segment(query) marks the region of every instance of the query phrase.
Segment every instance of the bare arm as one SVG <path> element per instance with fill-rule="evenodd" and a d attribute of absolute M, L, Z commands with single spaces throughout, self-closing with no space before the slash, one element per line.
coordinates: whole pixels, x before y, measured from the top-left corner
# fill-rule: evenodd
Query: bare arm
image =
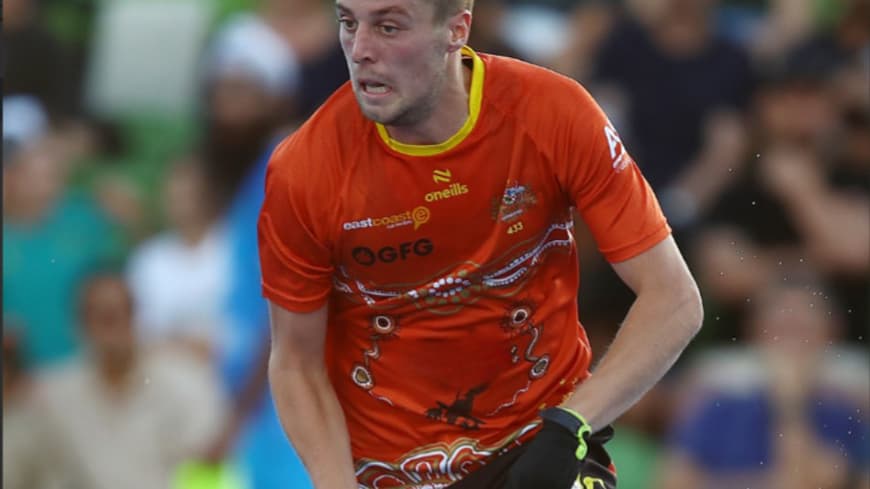
<path fill-rule="evenodd" d="M 217 439 L 208 450 L 204 456 L 205 460 L 216 463 L 225 459 L 237 440 L 247 419 L 258 405 L 263 396 L 264 389 L 268 383 L 268 367 L 271 350 L 271 341 L 264 341 L 252 370 L 247 376 L 240 392 L 233 401 L 230 415 Z"/>
<path fill-rule="evenodd" d="M 795 218 L 796 224 L 801 231 L 813 256 L 830 271 L 858 275 L 865 274 L 870 268 L 870 224 L 870 203 L 866 198 L 838 195 L 828 189 L 821 189 L 813 196 L 805 194 L 786 201 L 787 212 Z"/>
<path fill-rule="evenodd" d="M 324 362 L 324 346 L 327 324 L 327 310 L 325 306 L 311 313 L 300 314 L 291 312 L 270 302 L 272 347 L 268 370 L 270 383 L 280 420 L 285 431 L 305 465 L 316 489 L 356 489 L 357 486 L 344 414 L 328 377 Z"/>
<path fill-rule="evenodd" d="M 701 301 L 696 285 L 673 239 L 669 237 L 649 250 L 633 258 L 614 265 L 615 271 L 637 296 L 613 343 L 592 376 L 582 383 L 565 405 L 584 415 L 594 431 L 612 422 L 640 399 L 642 395 L 655 385 L 673 364 L 700 328 L 703 315 Z"/>
<path fill-rule="evenodd" d="M 704 144 L 693 163 L 678 175 L 674 182 L 661 193 L 660 200 L 672 226 L 679 228 L 693 224 L 708 211 L 726 188 L 730 185 L 743 173 L 748 145 L 748 137 L 742 115 L 735 110 L 722 110 L 718 111 L 707 118 L 705 125 Z"/>
<path fill-rule="evenodd" d="M 767 188 L 780 200 L 798 228 L 815 260 L 829 271 L 857 275 L 865 274 L 870 266 L 870 226 L 868 201 L 865 197 L 836 191 L 827 184 L 821 169 L 823 165 L 806 154 L 794 148 L 774 150 L 762 161 L 761 172 Z"/>

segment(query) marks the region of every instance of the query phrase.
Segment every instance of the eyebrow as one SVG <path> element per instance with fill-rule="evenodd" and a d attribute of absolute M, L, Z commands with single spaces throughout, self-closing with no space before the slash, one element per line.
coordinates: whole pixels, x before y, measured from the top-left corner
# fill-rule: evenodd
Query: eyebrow
<path fill-rule="evenodd" d="M 389 6 L 372 12 L 372 17 L 383 17 L 390 14 L 396 14 L 410 19 L 410 15 L 405 8 L 397 6 Z M 336 10 L 340 13 L 353 15 L 353 11 L 339 2 L 336 2 Z"/>

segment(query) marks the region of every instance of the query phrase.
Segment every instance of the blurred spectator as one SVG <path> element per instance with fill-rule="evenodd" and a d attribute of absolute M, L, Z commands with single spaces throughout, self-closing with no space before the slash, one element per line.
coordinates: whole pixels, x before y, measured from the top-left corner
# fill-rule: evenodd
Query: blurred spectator
<path fill-rule="evenodd" d="M 295 109 L 292 115 L 294 120 L 307 118 L 342 84 L 348 80 L 347 65 L 339 42 L 338 29 L 333 2 L 325 2 L 321 0 L 263 0 L 260 12 L 283 38 L 297 55 L 301 68 L 300 84 L 295 94 Z"/>
<path fill-rule="evenodd" d="M 19 127 L 40 119 L 38 106 L 32 100 L 4 99 L 4 114 L 22 102 L 15 116 L 4 119 L 3 208 L 3 295 L 4 319 L 13 321 L 21 326 L 24 363 L 31 367 L 40 367 L 68 357 L 77 349 L 78 339 L 72 315 L 76 283 L 87 270 L 96 265 L 118 260 L 123 253 L 124 236 L 86 193 L 70 191 L 67 187 L 70 159 L 67 146 L 45 128 L 40 129 L 37 122 L 29 129 Z"/>
<path fill-rule="evenodd" d="M 868 87 L 867 64 L 870 59 L 870 0 L 843 0 L 844 7 L 841 15 L 832 29 L 821 31 L 789 53 L 789 59 L 801 60 L 812 69 L 829 74 L 832 95 L 835 100 L 838 110 L 844 113 L 853 112 L 862 112 L 866 115 L 870 109 L 870 91 Z"/>
<path fill-rule="evenodd" d="M 503 36 L 504 27 L 504 19 L 506 12 L 504 3 L 500 0 L 476 0 L 473 9 L 473 25 L 468 44 L 476 51 L 493 54 L 517 58 L 522 57 L 508 43 Z"/>
<path fill-rule="evenodd" d="M 622 416 L 616 424 L 614 437 L 608 444 L 608 452 L 615 462 L 617 468 L 619 489 L 649 489 L 655 477 L 665 449 L 661 441 L 666 427 L 665 422 L 673 403 L 668 401 L 672 394 L 670 385 L 665 381 L 646 394 L 638 403 Z"/>
<path fill-rule="evenodd" d="M 232 259 L 229 297 L 225 298 L 229 315 L 220 345 L 219 360 L 226 384 L 233 398 L 233 414 L 208 452 L 208 458 L 214 462 L 230 456 L 239 462 L 252 489 L 310 487 L 304 468 L 283 433 L 269 395 L 266 373 L 269 335 L 265 303 L 260 294 L 255 225 L 262 200 L 265 165 L 276 135 L 287 131 L 288 122 L 311 113 L 348 77 L 345 59 L 340 48 L 333 5 L 316 0 L 265 0 L 253 11 L 230 18 L 216 35 L 207 57 L 204 158 L 210 166 L 210 175 L 216 180 L 221 211 L 226 213 Z"/>
<path fill-rule="evenodd" d="M 870 166 L 865 159 L 863 177 L 858 177 L 845 188 L 835 186 L 820 164 L 805 153 L 799 153 L 792 150 L 771 153 L 764 161 L 761 170 L 765 185 L 781 204 L 785 214 L 799 231 L 808 257 L 814 265 L 821 268 L 831 279 L 835 288 L 845 299 L 852 338 L 865 334 L 870 316 L 868 312 L 868 292 L 870 288 L 870 202 L 870 190 L 866 186 Z M 858 185 L 863 181 L 865 186 L 862 190 Z M 865 137 L 870 136 L 865 129 Z"/>
<path fill-rule="evenodd" d="M 214 38 L 207 54 L 205 70 L 207 80 L 217 80 L 236 77 L 244 78 L 261 86 L 276 95 L 291 95 L 298 86 L 299 68 L 296 54 L 264 16 L 249 12 L 240 12 L 228 19 L 219 29 Z"/>
<path fill-rule="evenodd" d="M 229 268 L 227 239 L 222 224 L 218 219 L 214 197 L 211 193 L 204 163 L 197 154 L 190 154 L 176 162 L 167 173 L 163 189 L 163 208 L 169 228 L 144 242 L 132 252 L 128 265 L 127 276 L 137 309 L 135 321 L 138 335 L 145 345 L 161 347 L 184 347 L 212 365 L 212 354 L 221 333 L 224 317 L 221 307 L 227 292 Z"/>
<path fill-rule="evenodd" d="M 34 0 L 5 0 L 2 7 L 3 19 L 3 95 L 31 95 L 37 98 L 53 120 L 58 120 L 70 115 L 77 110 L 79 102 L 80 78 L 76 77 L 67 48 L 39 23 L 38 12 L 38 2 Z"/>
<path fill-rule="evenodd" d="M 567 45 L 565 40 L 569 38 L 571 26 L 568 19 L 570 10 L 575 0 L 516 0 L 503 2 L 507 7 L 502 24 L 502 36 L 509 46 L 518 53 L 522 59 L 551 68 Z"/>
<path fill-rule="evenodd" d="M 30 95 L 11 95 L 3 97 L 3 118 L 6 123 L 3 128 L 3 153 L 4 161 L 11 159 L 16 151 L 27 145 L 31 145 L 49 132 L 49 121 L 42 104 L 38 98 Z"/>
<path fill-rule="evenodd" d="M 44 429 L 37 415 L 35 417 L 31 380 L 22 363 L 20 339 L 13 325 L 4 323 L 2 352 L 3 394 L 3 488 L 8 489 L 42 489 L 47 487 L 48 482 L 40 466 L 40 456 L 39 435 L 34 435 Z"/>
<path fill-rule="evenodd" d="M 77 360 L 45 375 L 39 381 L 37 396 L 40 424 L 45 427 L 40 440 L 40 457 L 45 466 L 65 487 L 150 489 L 170 487 L 176 467 L 182 462 L 199 455 L 215 435 L 224 410 L 216 380 L 196 363 L 180 355 L 155 355 L 141 350 L 135 339 L 132 321 L 135 310 L 128 288 L 120 275 L 102 272 L 91 276 L 82 284 L 79 308 L 82 331 L 87 348 Z"/>
<path fill-rule="evenodd" d="M 757 61 L 761 65 L 780 59 L 792 49 L 805 40 L 812 34 L 816 26 L 814 3 L 820 3 L 807 0 L 767 0 L 765 14 L 760 20 L 748 45 Z"/>
<path fill-rule="evenodd" d="M 671 439 L 671 452 L 661 469 L 660 487 L 664 489 L 708 489 L 744 487 L 778 489 L 800 489 L 805 488 L 848 489 L 857 488 L 870 469 L 868 410 L 870 406 L 870 366 L 863 352 L 853 350 L 841 342 L 841 325 L 835 298 L 812 282 L 771 283 L 754 301 L 744 334 L 748 344 L 740 349 L 724 348 L 708 352 L 687 372 L 685 390 L 681 396 Z"/>
<path fill-rule="evenodd" d="M 870 283 L 870 169 L 865 140 L 869 134 L 865 117 L 855 113 L 841 118 L 824 72 L 818 72 L 795 59 L 767 79 L 756 97 L 753 155 L 742 162 L 733 161 L 727 172 L 708 175 L 708 186 L 718 190 L 707 195 L 708 210 L 700 212 L 707 228 L 700 233 L 696 263 L 707 299 L 731 309 L 731 318 L 773 270 L 785 270 L 804 261 L 821 270 L 843 300 L 852 338 L 863 334 L 870 319 L 867 312 L 867 293 Z"/>
<path fill-rule="evenodd" d="M 234 195 L 238 185 L 277 132 L 284 131 L 290 122 L 309 115 L 336 89 L 348 79 L 346 63 L 338 41 L 337 24 L 332 4 L 318 0 L 263 0 L 255 11 L 240 13 L 231 17 L 216 33 L 206 56 L 204 93 L 205 99 L 204 141 L 205 155 L 211 166 L 218 187 L 221 204 L 227 205 Z"/>
<path fill-rule="evenodd" d="M 830 72 L 822 69 L 814 63 L 798 57 L 793 57 L 779 65 L 766 70 L 761 84 L 755 94 L 754 108 L 758 129 L 756 145 L 762 149 L 766 146 L 781 144 L 794 145 L 814 151 L 825 150 L 825 145 L 829 143 L 837 128 L 839 114 L 834 95 L 830 89 Z"/>
<path fill-rule="evenodd" d="M 737 326 L 741 324 L 747 308 L 751 306 L 751 297 L 758 293 L 777 273 L 782 273 L 784 281 L 788 280 L 788 271 L 794 271 L 801 265 L 798 251 L 783 246 L 763 248 L 748 236 L 745 229 L 736 225 L 707 226 L 693 241 L 691 261 L 704 298 L 706 316 L 712 327 L 703 329 L 704 333 L 715 340 L 724 341 L 734 340 L 737 335 Z"/>
<path fill-rule="evenodd" d="M 261 294 L 260 273 L 257 246 L 256 224 L 264 196 L 266 167 L 271 150 L 271 145 L 244 179 L 226 215 L 226 221 L 231 252 L 231 267 L 230 290 L 226 298 L 227 328 L 220 354 L 221 371 L 233 398 L 232 415 L 224 429 L 219 441 L 212 449 L 212 458 L 219 459 L 231 451 L 246 475 L 251 489 L 312 488 L 307 473 L 280 425 L 268 387 L 267 369 L 270 349 L 270 334 L 267 304 Z"/>
<path fill-rule="evenodd" d="M 204 69 L 204 119 L 203 158 L 208 162 L 210 175 L 215 185 L 217 198 L 221 209 L 231 200 L 238 184 L 254 164 L 279 125 L 292 115 L 292 97 L 299 84 L 299 64 L 297 54 L 263 15 L 256 13 L 240 13 L 230 18 L 217 32 L 207 52 Z"/>
<path fill-rule="evenodd" d="M 582 82 L 586 82 L 592 76 L 593 65 L 602 44 L 608 37 L 617 19 L 618 13 L 613 2 L 598 0 L 583 0 L 577 4 L 570 14 L 569 23 L 569 34 L 564 46 L 553 62 L 553 68 Z"/>
<path fill-rule="evenodd" d="M 663 0 L 643 3 L 648 10 L 636 19 L 626 18 L 613 31 L 598 53 L 595 74 L 596 86 L 600 83 L 616 89 L 624 106 L 624 113 L 616 113 L 616 106 L 608 107 L 609 113 L 616 121 L 627 145 L 653 187 L 658 190 L 664 189 L 676 179 L 703 150 L 704 130 L 713 114 L 742 107 L 747 101 L 753 85 L 748 56 L 742 48 L 717 36 L 713 24 L 715 0 Z"/>
<path fill-rule="evenodd" d="M 841 0 L 844 8 L 835 25 L 830 29 L 815 31 L 792 50 L 784 54 L 781 58 L 797 57 L 825 72 L 832 72 L 860 56 L 870 40 L 870 3 L 865 0 Z"/>
<path fill-rule="evenodd" d="M 815 265 L 832 275 L 862 276 L 870 273 L 870 202 L 870 193 L 857 191 L 849 193 L 840 191 L 829 184 L 823 164 L 807 152 L 794 148 L 773 148 L 763 159 L 761 165 L 761 177 L 767 190 L 781 204 L 786 215 L 799 231 L 809 256 Z"/>
<path fill-rule="evenodd" d="M 743 175 L 742 170 L 747 161 L 750 142 L 747 132 L 746 119 L 737 110 L 717 110 L 709 115 L 702 130 L 702 146 L 699 152 L 684 170 L 664 189 L 659 194 L 660 202 L 673 228 L 679 233 L 691 234 L 700 219 L 719 198 L 724 191 L 736 182 L 739 176 Z"/>
<path fill-rule="evenodd" d="M 846 192 L 863 193 L 870 196 L 870 115 L 867 111 L 853 110 L 844 114 L 843 121 L 843 130 L 837 143 L 833 157 L 835 162 L 831 170 L 830 181 L 833 186 Z"/>
<path fill-rule="evenodd" d="M 309 60 L 304 60 L 302 67 L 302 76 L 301 85 L 296 96 L 294 119 L 306 119 L 316 111 L 322 103 L 344 83 L 348 81 L 349 77 L 345 58 L 338 42 L 338 33 L 334 37 L 335 41 L 331 48 L 321 53 Z"/>
<path fill-rule="evenodd" d="M 338 24 L 335 19 L 334 3 L 317 0 L 262 0 L 253 14 L 279 38 L 292 53 L 298 65 L 298 82 L 293 91 L 292 111 L 285 112 L 283 121 L 308 118 L 342 83 L 348 81 L 347 66 L 338 39 Z"/>
<path fill-rule="evenodd" d="M 119 124 L 108 118 L 84 116 L 70 119 L 56 129 L 57 138 L 66 149 L 71 166 L 68 187 L 92 193 L 95 199 L 110 218 L 121 226 L 130 242 L 138 241 L 149 232 L 148 212 L 144 193 L 131 178 L 123 176 L 120 171 L 121 163 L 129 150 Z"/>

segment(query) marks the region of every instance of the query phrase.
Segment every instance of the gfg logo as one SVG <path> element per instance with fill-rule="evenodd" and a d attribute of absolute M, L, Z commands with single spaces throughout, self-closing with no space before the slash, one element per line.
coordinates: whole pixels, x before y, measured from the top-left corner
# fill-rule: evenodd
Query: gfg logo
<path fill-rule="evenodd" d="M 370 266 L 379 261 L 383 263 L 392 263 L 399 259 L 403 261 L 407 259 L 410 255 L 423 256 L 429 255 L 435 248 L 431 240 L 424 238 L 413 242 L 405 242 L 395 246 L 387 246 L 375 251 L 367 247 L 356 247 L 351 251 L 352 257 L 359 264 L 365 266 Z"/>

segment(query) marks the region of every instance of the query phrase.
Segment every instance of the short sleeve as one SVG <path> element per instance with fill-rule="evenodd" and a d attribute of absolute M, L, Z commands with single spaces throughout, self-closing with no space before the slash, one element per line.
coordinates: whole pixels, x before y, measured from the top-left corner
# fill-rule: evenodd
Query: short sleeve
<path fill-rule="evenodd" d="M 311 161 L 307 152 L 294 150 L 294 145 L 286 143 L 278 147 L 270 160 L 266 175 L 265 196 L 258 222 L 258 241 L 262 278 L 262 290 L 265 297 L 286 309 L 295 312 L 311 312 L 325 304 L 332 287 L 332 278 L 333 269 L 331 248 L 326 236 L 324 219 L 327 193 L 317 186 L 317 179 L 304 169 Z"/>
<path fill-rule="evenodd" d="M 623 144 L 617 132 L 600 107 L 583 87 L 575 83 L 573 96 L 579 103 L 569 118 L 570 122 L 561 131 L 560 149 L 557 164 L 565 166 L 557 173 L 563 187 L 592 233 L 602 254 L 611 263 L 627 260 L 650 248 L 667 237 L 671 232 L 653 191 Z"/>

